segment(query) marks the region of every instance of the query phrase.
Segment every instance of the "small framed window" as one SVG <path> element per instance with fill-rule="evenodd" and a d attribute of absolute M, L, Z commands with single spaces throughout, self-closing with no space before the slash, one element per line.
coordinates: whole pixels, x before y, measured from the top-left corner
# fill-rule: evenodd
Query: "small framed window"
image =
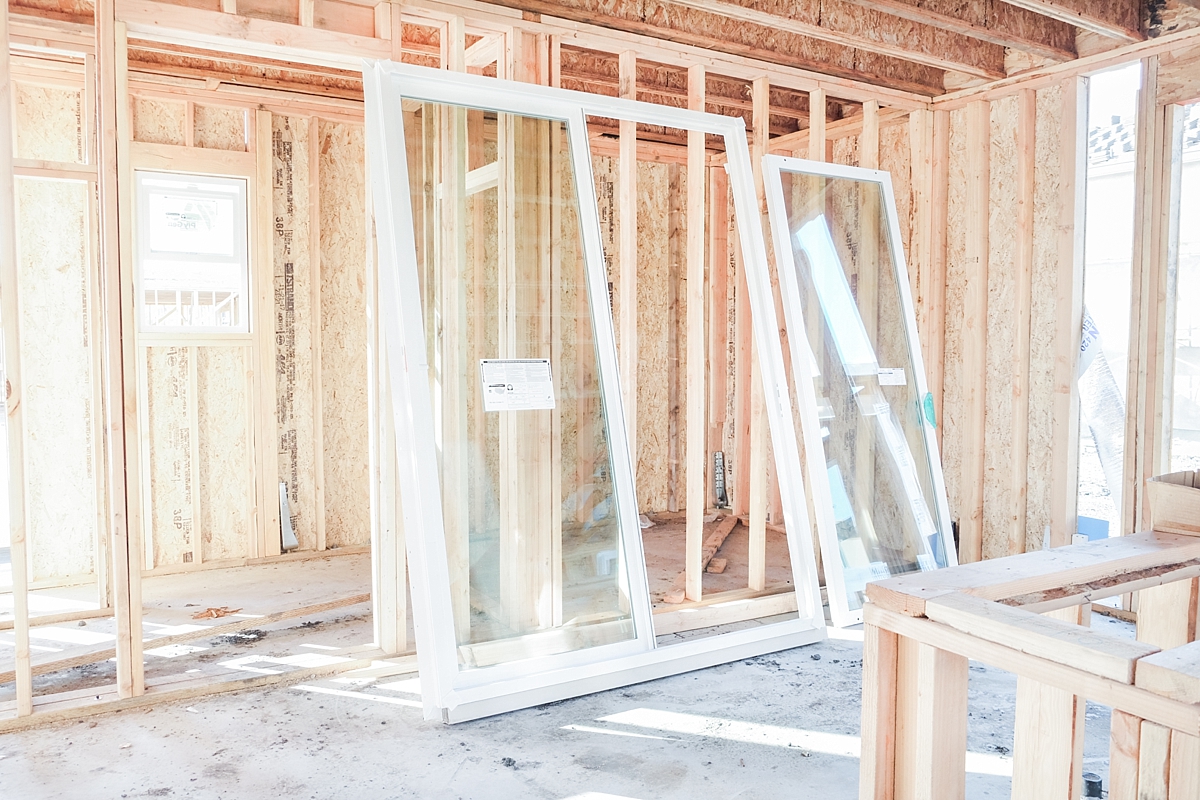
<path fill-rule="evenodd" d="M 140 331 L 148 333 L 171 332 L 196 333 L 249 333 L 247 186 L 246 179 L 188 174 L 136 171 L 137 269 Z"/>

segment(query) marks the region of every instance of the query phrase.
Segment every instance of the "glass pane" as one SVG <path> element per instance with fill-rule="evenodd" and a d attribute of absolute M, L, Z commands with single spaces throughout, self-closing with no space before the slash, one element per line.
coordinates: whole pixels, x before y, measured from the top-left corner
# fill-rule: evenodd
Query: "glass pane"
<path fill-rule="evenodd" d="M 1078 511 L 1078 532 L 1092 539 L 1120 535 L 1123 476 L 1134 219 L 1137 99 L 1141 80 L 1141 63 L 1091 76 L 1088 85 L 1089 118 L 1085 226 L 1084 311 L 1078 378 L 1080 402 Z"/>
<path fill-rule="evenodd" d="M 790 247 L 813 368 L 819 420 L 849 609 L 861 609 L 866 582 L 910 571 L 933 569 L 948 564 L 935 499 L 932 458 L 927 446 L 923 418 L 924 406 L 912 360 L 906 320 L 911 313 L 902 307 L 895 260 L 881 185 L 875 182 L 817 176 L 783 170 L 781 176 Z"/>
<path fill-rule="evenodd" d="M 1190 222 L 1200 218 L 1200 103 L 1185 108 L 1182 135 L 1182 155 L 1176 271 L 1173 380 L 1168 383 L 1168 409 L 1171 414 L 1170 471 L 1200 470 L 1200 228 Z"/>
<path fill-rule="evenodd" d="M 589 303 L 576 188 L 565 123 L 433 104 L 405 106 L 405 132 L 441 480 L 451 597 L 460 667 L 470 668 L 635 639 L 621 546 L 610 450 Z"/>

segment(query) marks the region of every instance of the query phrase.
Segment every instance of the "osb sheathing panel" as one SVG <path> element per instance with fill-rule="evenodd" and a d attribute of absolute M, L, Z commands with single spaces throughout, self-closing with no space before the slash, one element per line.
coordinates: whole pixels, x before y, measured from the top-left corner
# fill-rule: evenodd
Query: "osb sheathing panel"
<path fill-rule="evenodd" d="M 896 202 L 903 247 L 906 254 L 910 252 L 913 207 L 911 169 L 911 145 L 907 125 L 890 125 L 879 129 L 879 168 L 890 173 Z"/>
<path fill-rule="evenodd" d="M 292 525 L 302 550 L 316 549 L 315 454 L 312 340 L 312 262 L 310 250 L 311 195 L 308 176 L 311 155 L 308 119 L 272 115 L 273 192 L 273 268 L 276 393 L 278 475 L 287 486 Z"/>
<path fill-rule="evenodd" d="M 194 513 L 193 459 L 195 450 L 190 424 L 192 398 L 189 389 L 190 364 L 195 348 L 179 346 L 145 348 L 146 391 L 149 450 L 149 549 L 153 552 L 152 567 L 191 562 L 196 524 Z"/>
<path fill-rule="evenodd" d="M 850 166 L 858 166 L 860 157 L 858 149 L 859 136 L 845 136 L 833 140 L 832 147 L 832 163 Z"/>
<path fill-rule="evenodd" d="M 134 140 L 141 142 L 163 144 L 186 145 L 186 104 L 181 102 L 159 100 L 134 95 L 132 99 L 132 127 Z"/>
<path fill-rule="evenodd" d="M 366 251 L 364 143 L 362 126 L 323 121 L 319 125 L 321 286 L 322 368 L 326 544 L 330 546 L 366 545 L 370 537 L 367 395 L 367 333 L 365 307 Z"/>
<path fill-rule="evenodd" d="M 17 179 L 17 194 L 21 349 L 24 391 L 25 470 L 28 499 L 27 520 L 32 579 L 39 580 L 93 572 L 98 498 L 93 429 L 97 411 L 93 407 L 94 311 L 89 304 L 88 187 L 86 183 Z M 71 139 L 71 130 L 65 127 L 58 138 Z"/>
<path fill-rule="evenodd" d="M 1063 106 L 1063 91 L 1058 85 L 1037 91 L 1033 263 L 1030 350 L 1029 412 L 1027 482 L 1026 551 L 1041 549 L 1044 529 L 1050 524 L 1051 484 L 1055 458 L 1063 458 L 1063 453 L 1054 451 L 1055 435 L 1053 412 L 1054 400 L 1054 373 L 1057 350 L 1063 345 L 1055 337 L 1057 319 L 1068 311 L 1057 307 L 1059 264 L 1058 260 L 1061 164 L 1060 141 Z"/>
<path fill-rule="evenodd" d="M 966 146 L 967 117 L 965 109 L 950 112 L 950 134 L 947 205 L 946 309 L 944 355 L 944 382 L 941 425 L 943 429 L 942 458 L 949 508 L 952 519 L 960 519 L 960 500 L 962 496 L 962 453 L 965 437 L 983 434 L 963 428 L 964 407 L 962 345 L 964 302 L 969 266 L 965 263 L 966 229 L 964 216 L 966 179 L 969 156 Z"/>
<path fill-rule="evenodd" d="M 71 89 L 33 85 L 17 82 L 14 84 L 15 116 L 15 154 L 18 158 L 80 163 L 84 160 L 84 150 L 81 99 L 81 93 Z"/>
<path fill-rule="evenodd" d="M 1016 132 L 1019 114 L 1018 97 L 1014 93 L 991 103 L 988 302 L 984 448 L 985 462 L 984 475 L 983 558 L 1008 556 L 1012 502 L 1012 459 L 1014 448 L 1012 437 L 1012 363 L 1023 356 L 1014 351 L 1017 335 L 1014 312 L 1019 299 L 1016 295 L 1016 234 L 1018 211 Z"/>
<path fill-rule="evenodd" d="M 1158 104 L 1177 103 L 1189 103 L 1200 99 L 1200 44 L 1166 53 L 1159 56 L 1158 86 Z"/>
<path fill-rule="evenodd" d="M 203 558 L 207 561 L 250 556 L 249 543 L 253 534 L 251 512 L 254 502 L 254 487 L 251 461 L 252 445 L 249 418 L 250 349 L 245 347 L 196 347 L 196 371 L 200 491 L 200 529 Z"/>
<path fill-rule="evenodd" d="M 195 104 L 194 109 L 194 142 L 197 147 L 237 151 L 244 151 L 246 147 L 246 111 L 243 109 Z"/>

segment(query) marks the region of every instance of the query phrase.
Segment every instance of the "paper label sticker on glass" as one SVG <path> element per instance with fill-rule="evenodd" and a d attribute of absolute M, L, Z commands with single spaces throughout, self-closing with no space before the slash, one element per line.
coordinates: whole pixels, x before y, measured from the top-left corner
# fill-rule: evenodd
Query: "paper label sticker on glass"
<path fill-rule="evenodd" d="M 528 410 L 547 410 L 555 408 L 554 390 L 549 359 L 480 359 L 481 380 L 485 412 Z"/>
<path fill-rule="evenodd" d="M 898 367 L 894 368 L 879 368 L 878 375 L 879 384 L 883 386 L 907 386 L 907 381 L 905 371 L 903 367 Z"/>

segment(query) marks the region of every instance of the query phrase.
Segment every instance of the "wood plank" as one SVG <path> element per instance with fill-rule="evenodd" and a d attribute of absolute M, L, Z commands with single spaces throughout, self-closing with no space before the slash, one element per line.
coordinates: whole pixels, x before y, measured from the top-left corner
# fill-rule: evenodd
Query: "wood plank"
<path fill-rule="evenodd" d="M 847 0 L 854 3 L 879 10 L 904 19 L 972 37 L 1004 47 L 1012 48 L 1055 61 L 1068 61 L 1076 56 L 1074 25 L 1005 3 L 931 3 L 926 0 Z"/>
<path fill-rule="evenodd" d="M 674 4 L 721 15 L 726 18 L 770 30 L 783 31 L 830 43 L 983 78 L 1004 78 L 1004 47 L 959 32 L 928 27 L 922 24 L 904 25 L 891 16 L 867 6 L 858 6 L 842 0 L 822 0 L 819 13 L 800 4 L 766 11 L 748 4 L 714 0 L 674 0 Z"/>
<path fill-rule="evenodd" d="M 1013 274 L 1014 306 L 1012 310 L 1013 337 L 1010 367 L 1011 405 L 1009 428 L 1011 459 L 1009 479 L 1008 552 L 1013 555 L 1025 552 L 1030 546 L 1027 530 L 1029 435 L 1030 349 L 1034 260 L 1034 227 L 1036 148 L 1036 91 L 1025 89 L 1018 93 L 1018 114 L 1016 135 L 1017 221 Z"/>
<path fill-rule="evenodd" d="M 687 332 L 686 389 L 686 532 L 685 553 L 686 597 L 692 600 L 702 599 L 702 573 L 700 565 L 703 533 L 703 519 L 707 506 L 707 471 L 705 383 L 706 365 L 705 319 L 705 277 L 706 273 L 705 236 L 706 199 L 705 134 L 701 131 L 688 131 L 687 200 L 687 221 L 686 328 Z M 705 107 L 705 67 L 697 64 L 688 70 L 689 109 L 702 112 Z"/>
<path fill-rule="evenodd" d="M 860 760 L 859 793 L 860 800 L 891 800 L 894 795 L 896 746 L 897 678 L 899 637 L 893 632 L 869 624 L 864 625 L 861 728 L 862 746 Z"/>
<path fill-rule="evenodd" d="M 1108 795 L 1109 800 L 1137 800 L 1137 793 L 1141 722 L 1140 717 L 1114 708 L 1111 715 L 1110 758 Z"/>
<path fill-rule="evenodd" d="M 967 149 L 968 153 L 965 219 L 966 228 L 965 260 L 967 273 L 962 326 L 963 416 L 962 429 L 979 433 L 968 437 L 962 447 L 962 494 L 959 524 L 959 561 L 968 563 L 982 559 L 985 459 L 983 430 L 985 425 L 987 369 L 987 331 L 989 235 L 989 158 L 991 133 L 989 104 L 981 101 L 970 104 L 967 113 Z"/>
<path fill-rule="evenodd" d="M 1056 306 L 1059 310 L 1054 331 L 1055 351 L 1052 410 L 1053 426 L 1050 525 L 1050 545 L 1054 548 L 1070 544 L 1077 529 L 1078 444 L 1079 428 L 1077 423 L 1079 403 L 1077 373 L 1079 343 L 1082 329 L 1085 201 L 1087 94 L 1082 78 L 1073 77 L 1062 83 L 1063 106 L 1059 148 L 1058 272 L 1056 282 Z"/>
<path fill-rule="evenodd" d="M 636 476 L 638 461 L 637 420 L 638 352 L 637 307 L 638 303 L 637 178 L 637 139 L 636 122 L 622 119 L 619 123 L 618 194 L 618 261 L 619 275 L 617 293 L 617 324 L 619 367 L 626 426 Z M 634 51 L 624 49 L 619 55 L 619 93 L 622 98 L 636 99 L 636 74 L 637 58 Z"/>
<path fill-rule="evenodd" d="M 1200 541 L 1193 537 L 1165 533 L 1147 532 L 1048 550 L 1027 553 L 998 560 L 974 563 L 933 572 L 902 576 L 868 584 L 867 595 L 871 603 L 908 614 L 924 615 L 926 600 L 955 591 L 994 601 L 1005 601 L 1018 605 L 1060 600 L 1062 606 L 1077 604 L 1072 599 L 1094 600 L 1120 593 L 1122 587 L 1139 580 L 1154 580 L 1156 586 L 1174 573 L 1200 566 Z"/>
<path fill-rule="evenodd" d="M 653 618 L 655 635 L 660 636 L 673 633 L 678 633 L 785 614 L 794 614 L 797 610 L 796 592 L 789 590 L 768 594 L 758 597 L 725 599 L 715 602 L 677 607 L 664 611 L 656 610 Z M 719 599 L 721 595 L 710 595 L 710 597 Z"/>
<path fill-rule="evenodd" d="M 879 169 L 879 146 L 881 119 L 879 103 L 875 100 L 870 100 L 863 103 L 862 128 L 859 137 L 859 166 L 866 169 Z"/>
<path fill-rule="evenodd" d="M 322 357 L 322 277 L 320 182 L 320 118 L 314 115 L 308 120 L 308 169 L 309 237 L 308 245 L 309 261 L 310 307 L 314 316 L 310 331 L 312 374 L 313 451 L 315 455 L 313 470 L 313 513 L 317 551 L 324 551 L 326 547 L 325 467 L 324 448 L 324 387 Z"/>
<path fill-rule="evenodd" d="M 707 349 L 708 387 L 708 453 L 724 452 L 727 423 L 730 331 L 729 320 L 729 267 L 730 261 L 728 176 L 722 168 L 710 166 L 708 184 L 709 198 L 708 241 L 708 320 L 710 340 Z M 727 458 L 725 464 L 725 494 L 728 499 L 732 482 Z M 717 499 L 711 478 L 709 482 L 710 507 L 717 507 Z"/>
<path fill-rule="evenodd" d="M 824 162 L 826 158 L 827 135 L 826 131 L 827 113 L 827 101 L 826 92 L 822 89 L 816 89 L 809 93 L 809 106 L 810 110 L 809 123 L 808 156 L 809 160 Z"/>
<path fill-rule="evenodd" d="M 254 370 L 251 393 L 254 410 L 250 423 L 256 456 L 250 469 L 255 477 L 258 533 L 257 555 L 267 557 L 282 553 L 279 493 L 280 480 L 275 355 L 275 301 L 274 278 L 272 237 L 274 233 L 272 113 L 258 109 L 253 116 L 253 142 L 256 171 L 253 184 L 252 227 L 252 245 L 262 268 L 252 271 L 252 291 L 256 297 L 256 318 L 257 341 L 250 354 Z"/>
<path fill-rule="evenodd" d="M 935 426 L 939 448 L 942 447 L 943 423 L 942 401 L 944 389 L 945 362 L 946 292 L 948 216 L 945 212 L 948 202 L 950 143 L 950 113 L 935 109 L 932 113 L 931 153 L 931 174 L 932 188 L 930 198 L 931 209 L 929 279 L 930 293 L 926 299 L 929 327 L 925 342 L 927 384 L 933 397 Z"/>
<path fill-rule="evenodd" d="M 1136 660 L 1161 650 L 1152 645 L 1103 635 L 1078 625 L 963 594 L 951 594 L 930 601 L 925 605 L 928 618 L 982 639 L 1003 644 L 1026 653 L 1126 684 L 1133 684 Z"/>
<path fill-rule="evenodd" d="M 1183 580 L 1141 590 L 1139 595 L 1136 634 L 1138 641 L 1151 644 L 1162 650 L 1177 648 L 1196 640 L 1197 627 L 1197 605 L 1200 600 L 1200 580 L 1194 578 L 1190 580 Z"/>
<path fill-rule="evenodd" d="M 968 658 L 919 641 L 901 638 L 898 650 L 897 672 L 895 800 L 965 800 L 968 668 Z"/>
<path fill-rule="evenodd" d="M 1142 721 L 1141 726 L 1138 763 L 1138 783 L 1137 796 L 1138 800 L 1168 800 L 1168 777 L 1171 729 L 1148 721 Z"/>
<path fill-rule="evenodd" d="M 767 468 L 767 426 L 764 389 L 757 343 L 752 343 L 750 349 L 750 412 L 749 485 L 748 510 L 750 521 L 748 538 L 749 546 L 748 561 L 749 589 L 761 589 L 765 584 L 766 564 Z M 765 76 L 754 79 L 751 89 L 754 104 L 751 154 L 757 198 L 764 198 L 762 167 L 762 161 L 767 152 L 769 132 L 769 79 Z M 822 90 L 815 90 L 814 94 L 824 95 Z M 814 121 L 820 115 L 810 115 Z"/>
<path fill-rule="evenodd" d="M 1072 692 L 1042 684 L 1035 677 L 1020 675 L 1017 680 L 1012 791 L 1013 797 L 1059 799 L 1082 797 L 1082 768 L 1086 699 Z M 1049 613 L 1051 617 L 1075 625 L 1085 622 L 1087 606 L 1076 606 Z"/>
<path fill-rule="evenodd" d="M 1168 800 L 1197 800 L 1200 796 L 1200 737 L 1187 735 L 1173 730 L 1171 737 L 1168 773 L 1169 777 Z"/>
<path fill-rule="evenodd" d="M 1192 642 L 1145 657 L 1139 661 L 1136 670 L 1135 685 L 1166 697 L 1189 703 L 1200 703 L 1200 642 Z"/>

